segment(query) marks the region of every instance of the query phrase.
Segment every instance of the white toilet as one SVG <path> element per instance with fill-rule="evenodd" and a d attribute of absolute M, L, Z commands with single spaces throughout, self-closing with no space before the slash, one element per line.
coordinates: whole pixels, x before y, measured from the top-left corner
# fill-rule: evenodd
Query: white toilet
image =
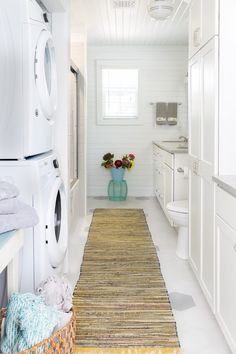
<path fill-rule="evenodd" d="M 189 255 L 189 247 L 188 226 L 188 218 L 189 214 L 188 205 L 188 200 L 182 200 L 180 201 L 176 201 L 168 203 L 166 207 L 168 213 L 170 217 L 174 223 L 178 228 L 178 237 L 177 248 L 176 253 L 178 257 L 185 260 L 188 259 Z"/>

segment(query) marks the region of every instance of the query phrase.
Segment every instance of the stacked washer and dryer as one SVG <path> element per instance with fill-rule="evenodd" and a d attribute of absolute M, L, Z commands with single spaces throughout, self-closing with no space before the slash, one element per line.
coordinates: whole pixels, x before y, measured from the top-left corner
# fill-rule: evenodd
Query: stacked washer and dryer
<path fill-rule="evenodd" d="M 60 175 L 58 160 L 54 152 L 53 132 L 56 121 L 57 82 L 55 51 L 51 32 L 50 15 L 34 0 L 9 0 L 1 3 L 0 8 L 0 31 L 1 35 L 0 48 L 1 55 L 0 60 L 0 105 L 1 109 L 0 118 L 0 179 L 11 182 L 18 186 L 23 201 L 33 206 L 38 213 L 40 221 L 36 227 L 27 230 L 25 234 L 25 244 L 22 255 L 20 271 L 20 288 L 22 292 L 33 291 L 41 281 L 51 274 L 61 274 L 64 270 L 66 260 L 68 237 L 68 222 L 67 201 L 65 188 Z"/>

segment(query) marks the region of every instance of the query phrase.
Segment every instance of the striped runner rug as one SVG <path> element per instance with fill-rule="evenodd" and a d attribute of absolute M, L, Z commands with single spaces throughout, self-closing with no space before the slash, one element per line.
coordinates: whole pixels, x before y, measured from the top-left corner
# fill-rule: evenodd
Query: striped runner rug
<path fill-rule="evenodd" d="M 154 245 L 148 228 L 143 210 L 137 209 L 96 209 L 94 214 L 84 255 L 80 278 L 74 293 L 74 306 L 77 314 L 76 329 L 76 342 L 75 353 L 82 354 L 174 354 L 181 353 L 174 319 L 167 291 Z"/>

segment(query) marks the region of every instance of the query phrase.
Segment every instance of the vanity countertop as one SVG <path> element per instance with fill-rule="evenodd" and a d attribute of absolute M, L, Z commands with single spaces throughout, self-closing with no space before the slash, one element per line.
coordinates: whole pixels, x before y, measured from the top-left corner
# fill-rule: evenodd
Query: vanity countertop
<path fill-rule="evenodd" d="M 217 183 L 219 187 L 220 187 L 227 192 L 233 196 L 236 197 L 236 175 L 218 175 L 220 176 L 215 176 L 213 177 L 213 181 Z"/>
<path fill-rule="evenodd" d="M 188 146 L 186 143 L 179 141 L 174 142 L 168 141 L 170 142 L 164 141 L 153 141 L 153 145 L 154 144 L 160 148 L 172 154 L 180 153 L 184 154 L 188 153 Z"/>

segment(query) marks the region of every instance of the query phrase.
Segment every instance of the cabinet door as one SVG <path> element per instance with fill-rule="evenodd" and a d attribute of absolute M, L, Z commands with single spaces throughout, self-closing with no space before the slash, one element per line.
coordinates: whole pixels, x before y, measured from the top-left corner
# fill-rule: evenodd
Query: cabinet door
<path fill-rule="evenodd" d="M 189 213 L 189 243 L 190 251 L 189 249 L 190 257 L 190 261 L 195 272 L 200 277 L 201 255 L 201 178 L 194 172 L 190 171 L 189 176 Z"/>
<path fill-rule="evenodd" d="M 217 146 L 218 140 L 217 134 L 218 130 L 218 40 L 214 37 L 201 51 L 201 124 L 201 158 L 199 162 L 199 166 L 198 173 L 201 179 L 202 190 L 201 191 L 201 198 L 202 218 L 201 222 L 202 234 L 202 264 L 201 275 L 202 285 L 210 305 L 214 307 L 214 248 L 214 185 L 212 181 L 212 176 L 218 172 L 218 150 Z"/>
<path fill-rule="evenodd" d="M 226 224 L 220 217 L 216 217 L 216 234 L 217 256 L 216 260 L 217 268 L 217 278 L 216 282 L 217 290 L 217 298 L 216 315 L 223 331 L 230 345 L 234 354 L 236 351 L 236 322 L 235 318 L 236 310 L 236 278 L 234 274 L 236 267 L 236 231 Z"/>
<path fill-rule="evenodd" d="M 214 226 L 214 184 L 211 180 L 210 182 L 203 178 L 201 178 L 201 201 L 202 205 L 201 226 L 201 279 L 204 292 L 211 307 L 214 308 L 215 302 L 215 268 L 214 264 L 215 260 L 215 249 Z"/>
<path fill-rule="evenodd" d="M 201 152 L 201 145 L 200 147 L 201 139 L 201 80 L 200 82 L 201 76 L 201 58 L 199 54 L 196 54 L 189 64 L 189 154 L 195 158 L 200 158 Z"/>
<path fill-rule="evenodd" d="M 202 0 L 202 45 L 204 45 L 212 38 L 219 33 L 219 20 L 218 22 L 219 15 L 218 17 L 219 11 L 219 0 Z"/>
<path fill-rule="evenodd" d="M 200 49 L 202 41 L 202 13 L 202 0 L 192 0 L 190 7 L 190 16 L 189 37 L 189 56 L 190 58 Z M 203 0 L 203 1 L 207 1 L 208 0 Z"/>
<path fill-rule="evenodd" d="M 201 104 L 202 108 L 201 121 L 201 159 L 202 161 L 201 166 L 202 174 L 211 180 L 213 174 L 218 173 L 218 150 L 217 146 L 218 142 L 218 39 L 214 37 L 201 51 Z"/>
<path fill-rule="evenodd" d="M 193 57 L 209 40 L 219 33 L 219 20 L 218 22 L 219 14 L 219 0 L 192 0 L 190 7 L 190 15 L 189 38 L 189 58 Z"/>
<path fill-rule="evenodd" d="M 173 225 L 173 223 L 170 219 L 169 217 L 169 213 L 167 212 L 166 207 L 168 203 L 173 201 L 173 190 L 174 176 L 174 172 L 171 168 L 166 165 L 165 164 L 163 169 L 164 179 L 164 210 L 166 214 L 169 221 L 170 221 L 171 225 Z"/>

